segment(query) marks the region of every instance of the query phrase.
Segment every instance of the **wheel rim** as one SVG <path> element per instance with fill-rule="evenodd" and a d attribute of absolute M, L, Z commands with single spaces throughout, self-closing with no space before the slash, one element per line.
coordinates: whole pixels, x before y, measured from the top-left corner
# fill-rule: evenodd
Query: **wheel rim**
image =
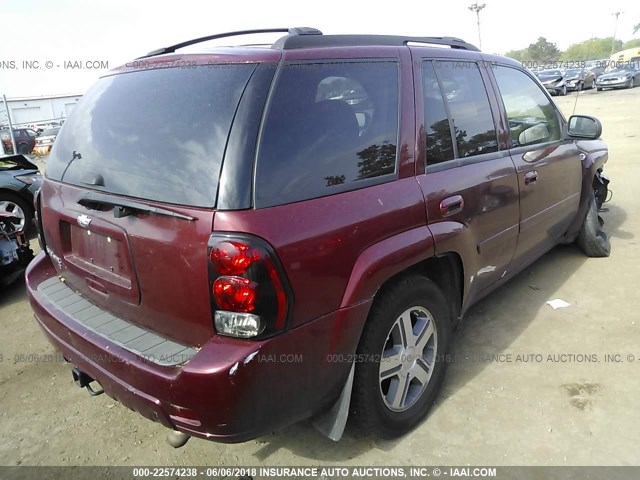
<path fill-rule="evenodd" d="M 433 317 L 428 310 L 420 306 L 414 306 L 404 311 L 393 324 L 387 336 L 380 360 L 379 377 L 380 392 L 386 407 L 395 412 L 404 411 L 412 407 L 423 394 L 432 377 L 437 351 L 437 330 Z"/>
<path fill-rule="evenodd" d="M 9 201 L 0 201 L 0 211 L 9 213 L 16 217 L 20 218 L 20 222 L 18 225 L 18 229 L 22 229 L 25 224 L 25 213 L 16 203 Z"/>

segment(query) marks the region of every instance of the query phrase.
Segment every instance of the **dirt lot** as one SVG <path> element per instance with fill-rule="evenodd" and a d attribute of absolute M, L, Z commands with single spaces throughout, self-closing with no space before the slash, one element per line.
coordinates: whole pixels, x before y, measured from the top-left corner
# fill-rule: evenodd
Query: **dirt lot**
<path fill-rule="evenodd" d="M 588 259 L 574 246 L 558 247 L 471 310 L 455 338 L 454 353 L 470 356 L 468 360 L 452 363 L 439 401 L 426 421 L 412 433 L 393 443 L 364 437 L 350 427 L 340 444 L 329 441 L 306 422 L 241 445 L 225 445 L 194 439 L 177 451 L 165 444 L 166 429 L 143 418 L 105 396 L 94 398 L 72 385 L 69 365 L 56 362 L 37 362 L 27 356 L 54 353 L 33 319 L 22 282 L 0 293 L 0 465 L 258 465 L 298 465 L 321 464 L 362 465 L 416 464 L 439 465 L 640 465 L 637 438 L 640 427 L 638 374 L 640 370 L 640 277 L 637 270 L 640 263 L 640 198 L 636 181 L 640 180 L 639 124 L 640 88 L 629 90 L 580 94 L 576 112 L 597 115 L 602 121 L 611 156 L 605 172 L 612 178 L 613 198 L 604 217 L 612 238 L 612 256 L 607 259 Z M 556 98 L 567 117 L 572 113 L 576 95 Z M 554 310 L 544 303 L 557 297 L 572 304 L 567 308 Z M 605 362 L 605 354 L 620 354 L 620 362 Z M 478 357 L 505 354 L 491 362 Z"/>

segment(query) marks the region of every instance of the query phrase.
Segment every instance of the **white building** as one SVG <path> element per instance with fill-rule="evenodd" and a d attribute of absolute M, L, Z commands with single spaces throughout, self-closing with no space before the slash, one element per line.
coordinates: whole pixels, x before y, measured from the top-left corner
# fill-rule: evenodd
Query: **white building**
<path fill-rule="evenodd" d="M 7 105 L 11 115 L 11 120 L 14 126 L 24 126 L 31 124 L 45 123 L 65 119 L 71 112 L 81 97 L 81 95 L 59 95 L 55 96 L 24 97 L 8 98 L 6 106 L 0 96 L 0 126 L 8 126 Z"/>

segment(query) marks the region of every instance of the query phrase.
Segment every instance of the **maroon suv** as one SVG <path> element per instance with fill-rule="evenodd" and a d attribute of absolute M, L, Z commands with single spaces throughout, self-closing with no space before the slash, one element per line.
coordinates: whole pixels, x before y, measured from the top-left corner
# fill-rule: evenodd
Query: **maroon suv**
<path fill-rule="evenodd" d="M 268 47 L 249 46 L 216 48 L 205 53 L 175 53 L 180 48 L 221 35 L 208 37 L 155 51 L 104 76 L 86 93 L 61 131 L 50 156 L 38 204 L 38 222 L 44 250 L 29 267 L 27 279 L 31 303 L 45 334 L 73 366 L 75 382 L 97 394 L 99 389 L 148 418 L 183 433 L 224 442 L 243 441 L 311 416 L 327 435 L 339 439 L 349 412 L 365 430 L 389 438 L 406 433 L 426 415 L 443 379 L 452 331 L 470 306 L 559 243 L 577 241 L 589 256 L 607 256 L 610 246 L 597 212 L 607 196 L 607 179 L 600 173 L 608 155 L 597 119 L 575 115 L 567 122 L 540 83 L 514 60 L 482 53 L 460 39 L 346 35 L 326 36 L 314 29 L 298 28 Z"/>

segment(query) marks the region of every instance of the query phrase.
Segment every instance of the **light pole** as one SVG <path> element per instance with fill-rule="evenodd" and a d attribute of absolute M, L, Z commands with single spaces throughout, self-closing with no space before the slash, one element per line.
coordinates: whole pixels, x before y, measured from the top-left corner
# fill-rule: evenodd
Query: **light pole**
<path fill-rule="evenodd" d="M 611 15 L 615 16 L 614 31 L 611 48 L 611 55 L 613 55 L 615 48 L 615 44 L 617 29 L 618 17 L 625 12 L 623 12 L 617 11 L 619 12 L 615 12 Z"/>
<path fill-rule="evenodd" d="M 486 7 L 486 4 L 480 4 L 479 5 L 477 1 L 476 2 L 468 7 L 468 9 L 476 13 L 477 19 L 478 38 L 479 42 L 479 48 L 482 49 L 481 43 L 480 24 L 480 11 Z"/>

